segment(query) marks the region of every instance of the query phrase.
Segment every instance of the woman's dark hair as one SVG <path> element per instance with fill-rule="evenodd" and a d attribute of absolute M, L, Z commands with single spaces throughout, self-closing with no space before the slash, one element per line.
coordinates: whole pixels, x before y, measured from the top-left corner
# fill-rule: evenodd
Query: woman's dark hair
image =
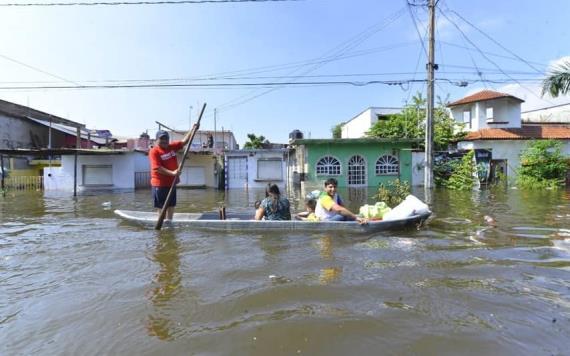
<path fill-rule="evenodd" d="M 273 213 L 277 211 L 280 196 L 280 192 L 279 187 L 275 184 L 269 184 L 266 191 L 267 196 L 271 196 L 272 200 L 271 209 Z"/>

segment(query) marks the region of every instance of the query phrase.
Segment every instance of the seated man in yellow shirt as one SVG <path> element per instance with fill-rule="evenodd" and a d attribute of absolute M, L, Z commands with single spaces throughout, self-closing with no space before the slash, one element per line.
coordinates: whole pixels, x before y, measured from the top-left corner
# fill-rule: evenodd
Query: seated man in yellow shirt
<path fill-rule="evenodd" d="M 319 197 L 315 211 L 315 215 L 322 221 L 352 221 L 356 220 L 360 223 L 364 223 L 367 221 L 359 217 L 344 207 L 342 201 L 337 193 L 337 187 L 338 183 L 336 179 L 331 178 L 324 182 L 324 190 Z"/>

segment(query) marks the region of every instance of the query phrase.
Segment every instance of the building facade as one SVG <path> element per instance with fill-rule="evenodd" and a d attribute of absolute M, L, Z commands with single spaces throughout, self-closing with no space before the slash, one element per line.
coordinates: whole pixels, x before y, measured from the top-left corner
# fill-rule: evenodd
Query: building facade
<path fill-rule="evenodd" d="M 298 183 L 307 188 L 321 188 L 324 181 L 331 177 L 337 179 L 340 187 L 372 187 L 398 179 L 411 183 L 412 175 L 412 146 L 418 140 L 399 139 L 359 138 L 361 139 L 305 139 L 293 141 L 289 157 L 288 179 L 293 183 Z"/>
<path fill-rule="evenodd" d="M 521 106 L 522 100 L 511 95 L 488 90 L 483 90 L 448 104 L 454 119 L 460 123 L 464 123 L 467 134 L 465 138 L 458 142 L 457 148 L 461 150 L 487 150 L 491 153 L 490 168 L 491 175 L 498 171 L 512 182 L 520 165 L 520 154 L 527 147 L 530 140 L 538 140 L 549 139 L 561 141 L 563 154 L 570 156 L 570 126 L 562 122 L 555 122 L 546 123 L 534 120 L 529 115 L 524 122 L 521 115 Z"/>
<path fill-rule="evenodd" d="M 288 150 L 283 148 L 276 148 L 272 149 L 254 149 L 225 151 L 225 185 L 226 189 L 264 189 L 268 184 L 275 183 L 283 190 L 287 188 L 287 160 Z"/>

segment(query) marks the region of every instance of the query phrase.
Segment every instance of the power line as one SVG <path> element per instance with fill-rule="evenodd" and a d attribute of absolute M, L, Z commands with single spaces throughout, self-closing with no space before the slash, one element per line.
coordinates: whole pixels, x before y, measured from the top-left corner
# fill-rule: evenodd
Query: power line
<path fill-rule="evenodd" d="M 528 61 L 518 55 L 504 46 L 499 42 L 482 30 L 466 19 L 458 13 L 455 11 L 451 9 L 452 10 L 448 10 L 458 17 L 463 21 L 472 27 L 484 36 L 501 48 L 515 57 L 519 60 L 527 65 L 538 73 L 542 74 L 544 72 L 540 70 L 539 70 Z"/>
<path fill-rule="evenodd" d="M 180 88 L 209 88 L 242 87 L 268 87 L 270 88 L 278 86 L 318 86 L 341 85 L 347 85 L 359 87 L 378 84 L 393 86 L 414 83 L 425 83 L 426 79 L 394 79 L 392 80 L 345 81 L 304 81 L 276 82 L 232 83 L 190 83 L 126 84 L 89 85 L 67 86 L 0 86 L 0 90 L 75 90 L 98 89 L 133 89 L 138 88 L 143 89 Z M 478 78 L 473 79 L 437 78 L 437 80 L 451 84 L 461 86 L 465 83 L 476 83 L 482 81 Z M 486 80 L 496 83 L 506 83 L 510 81 L 506 79 Z M 521 80 L 530 81 L 539 81 L 543 79 L 539 78 L 533 79 L 529 78 Z"/>
<path fill-rule="evenodd" d="M 492 64 L 502 73 L 507 77 L 514 81 L 526 90 L 536 97 L 541 100 L 545 100 L 536 94 L 536 93 L 525 86 L 505 72 L 499 65 L 488 57 L 483 52 L 464 32 L 457 24 L 457 23 L 452 20 L 440 9 L 441 15 L 445 17 L 461 34 L 466 41 L 470 44 L 488 61 Z M 546 100 L 546 101 L 551 103 L 550 101 Z"/>
<path fill-rule="evenodd" d="M 305 1 L 303 0 L 166 0 L 162 1 L 114 1 L 92 2 L 60 2 L 42 3 L 38 2 L 32 3 L 8 3 L 0 4 L 0 7 L 56 7 L 85 6 L 112 6 L 135 5 L 177 5 L 200 4 L 232 3 L 251 3 L 274 2 L 292 2 Z"/>
<path fill-rule="evenodd" d="M 427 50 L 425 46 L 424 42 L 419 30 L 417 22 L 412 10 L 412 4 L 407 0 L 405 0 L 407 5 L 408 10 L 417 35 L 424 52 L 427 57 Z"/>
<path fill-rule="evenodd" d="M 12 62 L 27 68 L 43 74 L 60 80 L 71 84 L 80 85 L 79 83 L 72 81 L 60 76 L 46 71 L 25 63 L 10 57 L 0 54 L 0 57 L 4 59 Z"/>
<path fill-rule="evenodd" d="M 403 15 L 405 8 L 402 8 L 380 22 L 373 25 L 346 41 L 345 41 L 329 51 L 322 57 L 329 55 L 329 59 L 324 60 L 314 65 L 301 73 L 302 76 L 315 70 L 329 62 L 337 59 L 344 55 L 351 50 L 376 33 L 384 29 Z M 279 87 L 275 87 L 256 94 L 253 92 L 246 94 L 231 100 L 217 107 L 219 112 L 223 112 L 235 107 L 242 105 L 281 88 Z M 298 70 L 294 70 L 291 74 L 293 74 Z"/>
<path fill-rule="evenodd" d="M 441 40 L 437 42 L 439 42 L 444 44 L 448 46 L 464 49 L 468 50 L 469 51 L 477 51 L 477 50 L 467 46 L 464 46 L 450 42 L 442 40 Z M 488 54 L 486 55 L 512 60 L 519 61 L 518 58 L 513 57 L 499 54 L 487 51 L 483 51 L 483 53 Z M 544 67 L 547 67 L 548 65 L 543 63 L 531 61 L 527 61 L 530 63 Z"/>

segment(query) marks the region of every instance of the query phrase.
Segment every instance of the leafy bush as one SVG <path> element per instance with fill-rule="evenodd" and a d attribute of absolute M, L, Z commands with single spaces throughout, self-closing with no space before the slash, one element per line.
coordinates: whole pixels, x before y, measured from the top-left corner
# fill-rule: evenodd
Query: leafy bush
<path fill-rule="evenodd" d="M 564 184 L 566 173 L 569 167 L 568 162 L 562 154 L 561 149 L 562 143 L 552 140 L 539 140 L 530 142 L 527 147 L 520 155 L 521 165 L 517 174 L 517 185 L 522 188 L 536 189 L 545 188 L 557 188 Z"/>
<path fill-rule="evenodd" d="M 394 207 L 401 203 L 410 193 L 410 184 L 406 181 L 401 181 L 397 178 L 396 180 L 390 181 L 385 184 L 381 183 L 378 188 L 378 190 L 374 197 L 377 201 L 384 202 L 390 207 Z"/>
<path fill-rule="evenodd" d="M 434 162 L 434 180 L 437 186 L 445 187 L 454 190 L 471 190 L 475 185 L 477 181 L 476 175 L 477 169 L 474 160 L 474 151 L 470 151 L 460 159 L 450 159 L 450 158 Z"/>
<path fill-rule="evenodd" d="M 454 190 L 472 190 L 476 182 L 476 167 L 474 161 L 474 151 L 472 150 L 465 154 L 462 158 L 458 163 L 456 163 L 453 171 L 451 175 L 447 181 L 445 185 L 448 188 Z"/>

